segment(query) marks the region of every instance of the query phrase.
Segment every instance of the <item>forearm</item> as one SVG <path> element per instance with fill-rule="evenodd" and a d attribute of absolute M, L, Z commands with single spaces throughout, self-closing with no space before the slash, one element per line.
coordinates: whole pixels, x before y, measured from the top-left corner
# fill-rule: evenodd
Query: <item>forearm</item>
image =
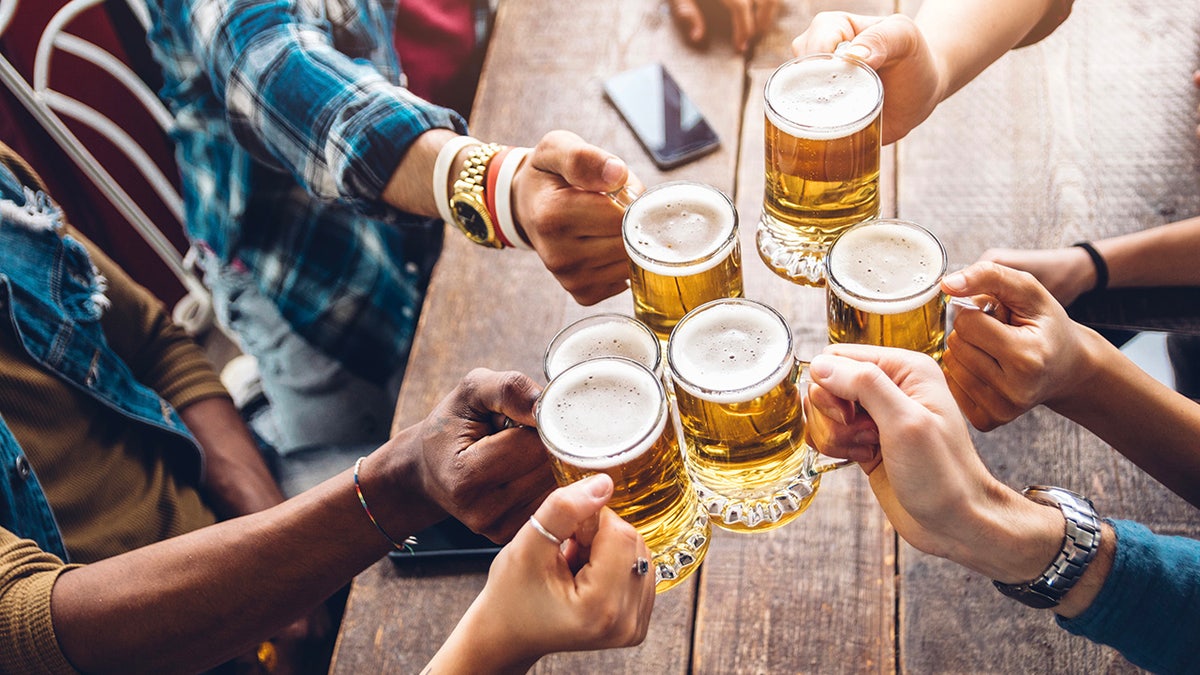
<path fill-rule="evenodd" d="M 519 642 L 510 637 L 497 634 L 498 623 L 493 617 L 490 621 L 483 615 L 484 597 L 482 593 L 462 617 L 450 635 L 427 665 L 422 671 L 422 675 L 467 675 L 472 673 L 487 672 L 496 675 L 518 675 L 528 672 L 537 661 L 536 657 L 521 658 L 511 653 L 513 648 L 519 646 Z"/>
<path fill-rule="evenodd" d="M 1066 16 L 1070 3 L 1059 0 L 1014 0 L 1010 2 L 992 2 L 988 0 L 929 0 L 923 3 L 914 20 L 924 35 L 943 75 L 941 100 L 947 98 L 970 81 L 1009 50 L 1027 42 L 1026 37 L 1038 33 L 1046 33 Z"/>
<path fill-rule="evenodd" d="M 1092 330 L 1081 329 L 1087 364 L 1071 387 L 1062 394 L 1046 402 L 1048 407 L 1088 429 L 1170 489 L 1194 505 L 1200 505 L 1200 406 L 1154 379 Z"/>
<path fill-rule="evenodd" d="M 209 504 L 221 518 L 230 518 L 259 511 L 281 503 L 284 498 L 277 484 L 271 476 L 254 439 L 237 410 L 228 398 L 216 397 L 196 402 L 179 411 L 182 418 L 204 450 L 206 461 L 204 493 Z"/>
<path fill-rule="evenodd" d="M 351 474 L 348 470 L 306 493 L 272 509 L 210 527 L 64 573 L 54 588 L 50 607 L 62 651 L 78 669 L 88 672 L 192 672 L 213 666 L 246 651 L 298 617 L 303 616 L 390 548 L 366 517 L 354 493 Z M 387 523 L 397 537 L 405 536 L 424 524 L 398 519 Z"/>
<path fill-rule="evenodd" d="M 1108 267 L 1110 288 L 1133 287 L 1200 285 L 1200 267 L 1196 264 L 1200 257 L 1200 217 L 1198 217 L 1094 242 L 1094 246 L 1103 257 Z"/>

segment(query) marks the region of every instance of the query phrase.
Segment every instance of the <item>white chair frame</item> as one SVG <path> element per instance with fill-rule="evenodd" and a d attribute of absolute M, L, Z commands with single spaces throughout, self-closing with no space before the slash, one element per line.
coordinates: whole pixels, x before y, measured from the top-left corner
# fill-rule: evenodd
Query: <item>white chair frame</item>
<path fill-rule="evenodd" d="M 149 113 L 164 132 L 169 132 L 174 124 L 173 117 L 156 95 L 126 64 L 109 52 L 89 41 L 65 32 L 69 23 L 82 13 L 101 4 L 106 0 L 70 0 L 54 15 L 46 26 L 37 47 L 32 85 L 27 81 L 6 58 L 0 55 L 0 79 L 63 150 L 89 178 L 164 262 L 183 285 L 187 294 L 175 308 L 174 317 L 191 335 L 201 334 L 214 324 L 211 297 L 197 272 L 195 248 L 182 255 L 143 210 L 91 153 L 65 123 L 64 116 L 83 124 L 105 137 L 127 156 L 181 226 L 184 218 L 182 197 L 140 144 L 112 121 L 87 104 L 53 89 L 49 86 L 52 55 L 57 48 L 95 64 L 124 86 Z M 0 0 L 0 37 L 9 28 L 16 13 L 19 0 Z M 142 27 L 148 30 L 150 18 L 144 0 L 125 0 Z"/>

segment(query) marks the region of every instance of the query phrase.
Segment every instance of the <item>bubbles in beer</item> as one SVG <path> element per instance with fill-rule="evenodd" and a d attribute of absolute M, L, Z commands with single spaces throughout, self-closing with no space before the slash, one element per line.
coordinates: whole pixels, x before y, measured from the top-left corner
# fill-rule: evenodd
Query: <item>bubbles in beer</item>
<path fill-rule="evenodd" d="M 697 310 L 676 328 L 671 337 L 669 345 L 671 365 L 679 385 L 694 395 L 709 400 L 726 403 L 747 400 L 763 395 L 790 372 L 791 361 L 789 331 L 782 319 L 767 309 L 753 303 L 730 303 L 713 304 Z"/>
<path fill-rule="evenodd" d="M 691 275 L 712 268 L 725 259 L 726 255 L 715 255 L 725 249 L 732 250 L 736 223 L 729 203 L 721 192 L 701 184 L 679 182 L 662 185 L 645 193 L 629 207 L 624 220 L 624 236 L 627 249 L 643 268 L 658 274 L 673 276 Z"/>
<path fill-rule="evenodd" d="M 657 370 L 660 364 L 660 347 L 656 336 L 645 326 L 627 317 L 615 315 L 597 315 L 580 321 L 564 330 L 551 344 L 545 365 L 546 377 L 550 379 L 576 363 L 604 356 L 620 356 L 640 363 L 651 370 Z"/>
<path fill-rule="evenodd" d="M 882 100 L 879 80 L 873 73 L 853 62 L 842 58 L 807 59 L 787 64 L 775 72 L 768 83 L 767 99 L 767 114 L 778 127 L 799 138 L 822 140 L 847 136 L 866 127 L 875 118 L 874 114 Z"/>
<path fill-rule="evenodd" d="M 846 231 L 830 250 L 828 261 L 829 271 L 835 282 L 829 287 L 848 303 L 862 310 L 882 314 L 891 314 L 909 311 L 926 303 L 938 292 L 938 282 L 943 269 L 944 253 L 935 238 L 924 230 L 899 223 L 877 221 Z"/>

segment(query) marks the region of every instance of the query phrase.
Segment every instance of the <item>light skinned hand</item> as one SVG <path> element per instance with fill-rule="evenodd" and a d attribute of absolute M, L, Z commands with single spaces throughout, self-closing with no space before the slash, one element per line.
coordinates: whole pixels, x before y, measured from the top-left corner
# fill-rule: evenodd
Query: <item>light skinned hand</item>
<path fill-rule="evenodd" d="M 480 368 L 472 371 L 418 424 L 403 430 L 365 460 L 363 481 L 386 481 L 372 491 L 394 496 L 390 499 L 374 498 L 369 490 L 367 496 L 380 523 L 385 524 L 399 520 L 429 526 L 451 515 L 476 532 L 498 542 L 508 541 L 555 486 L 547 455 L 534 427 L 533 406 L 541 388 L 531 379 L 520 372 L 496 372 Z M 524 426 L 502 427 L 504 416 Z"/>
<path fill-rule="evenodd" d="M 1096 282 L 1096 267 L 1084 249 L 1073 246 L 1054 249 L 1018 249 L 996 248 L 986 250 L 980 257 L 980 261 L 990 261 L 1010 268 L 1030 272 L 1064 307 L 1068 306 L 1084 293 L 1092 289 Z"/>
<path fill-rule="evenodd" d="M 637 531 L 605 506 L 614 491 L 611 478 L 604 474 L 595 474 L 551 493 L 535 514 L 544 527 L 574 550 L 574 562 L 562 550 L 527 523 L 493 561 L 486 585 L 434 662 L 433 672 L 444 672 L 437 667 L 438 657 L 450 657 L 463 644 L 491 670 L 523 672 L 542 656 L 554 652 L 588 650 L 637 645 L 646 637 L 655 596 L 654 573 L 639 575 L 632 570 L 637 558 L 651 559 L 651 554 Z M 456 659 L 455 664 L 470 671 L 470 664 Z M 447 672 L 458 672 L 457 667 L 449 667 Z"/>
<path fill-rule="evenodd" d="M 731 36 L 733 47 L 740 52 L 744 52 L 754 40 L 760 37 L 771 27 L 778 9 L 779 0 L 720 0 L 729 14 L 732 32 Z M 709 34 L 709 28 L 698 0 L 670 0 L 669 4 L 672 15 L 677 25 L 687 40 L 694 45 L 702 44 Z"/>
<path fill-rule="evenodd" d="M 793 40 L 792 49 L 797 56 L 834 51 L 842 41 L 851 42 L 847 53 L 863 61 L 879 74 L 884 88 L 882 143 L 886 145 L 901 139 L 928 117 L 943 98 L 947 88 L 945 68 L 937 62 L 922 33 L 912 19 L 901 14 L 885 16 L 868 16 L 839 11 L 819 12 L 805 31 Z"/>
<path fill-rule="evenodd" d="M 947 558 L 969 539 L 978 536 L 977 513 L 1010 502 L 1011 493 L 988 472 L 975 451 L 965 423 L 937 363 L 926 355 L 907 350 L 861 345 L 841 344 L 830 346 L 809 365 L 814 387 L 834 396 L 857 404 L 878 424 L 880 450 L 876 457 L 860 464 L 869 475 L 870 485 L 891 523 L 905 540 L 922 551 Z M 825 420 L 832 423 L 831 433 L 835 436 L 847 433 L 832 420 Z M 828 454 L 829 448 L 816 446 Z"/>
<path fill-rule="evenodd" d="M 943 278 L 942 289 L 952 297 L 990 296 L 1004 308 L 996 317 L 980 311 L 960 311 L 948 339 L 943 364 L 950 389 L 965 415 L 976 428 L 987 431 L 1006 423 L 1038 405 L 1069 395 L 1086 363 L 1085 343 L 1080 333 L 1086 329 L 1070 319 L 1062 305 L 1030 273 L 987 262 L 979 262 Z"/>
<path fill-rule="evenodd" d="M 628 264 L 621 236 L 622 210 L 603 193 L 617 190 L 628 183 L 640 192 L 641 185 L 622 160 L 566 131 L 551 131 L 543 137 L 515 175 L 513 185 L 513 215 L 520 229 L 562 287 L 582 305 L 591 305 L 627 289 Z"/>

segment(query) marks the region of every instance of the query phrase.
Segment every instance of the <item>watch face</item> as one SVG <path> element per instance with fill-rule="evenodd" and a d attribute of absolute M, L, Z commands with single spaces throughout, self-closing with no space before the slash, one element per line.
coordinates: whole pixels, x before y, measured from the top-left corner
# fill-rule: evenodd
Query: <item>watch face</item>
<path fill-rule="evenodd" d="M 486 242 L 490 240 L 490 229 L 485 215 L 479 212 L 475 206 L 463 200 L 453 199 L 451 205 L 456 217 L 459 226 L 469 238 L 476 242 Z"/>

